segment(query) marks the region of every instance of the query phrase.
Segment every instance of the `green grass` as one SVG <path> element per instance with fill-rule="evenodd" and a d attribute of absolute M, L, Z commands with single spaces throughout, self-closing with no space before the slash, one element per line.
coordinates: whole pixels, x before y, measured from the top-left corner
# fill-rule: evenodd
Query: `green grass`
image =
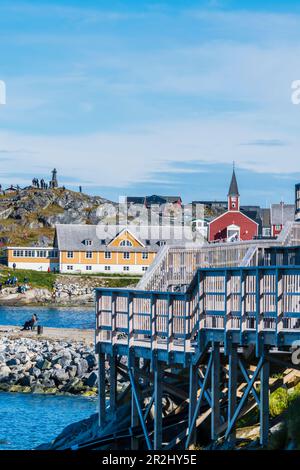
<path fill-rule="evenodd" d="M 79 277 L 85 279 L 95 279 L 104 277 L 105 279 L 103 283 L 106 287 L 126 287 L 129 285 L 135 285 L 138 281 L 140 277 L 131 277 L 127 275 L 109 275 L 95 274 L 91 275 L 81 274 L 64 274 L 52 273 L 38 271 L 18 269 L 14 270 L 1 265 L 0 270 L 0 279 L 3 285 L 9 274 L 18 278 L 19 285 L 23 283 L 25 278 L 27 278 L 29 283 L 32 288 L 46 288 L 52 292 L 55 281 L 63 276 L 74 277 L 74 278 Z M 97 285 L 95 282 L 95 288 Z"/>
<path fill-rule="evenodd" d="M 58 274 L 52 273 L 35 271 L 31 270 L 16 270 L 5 268 L 7 269 L 2 269 L 0 273 L 1 277 L 1 281 L 3 284 L 8 277 L 9 272 L 12 276 L 16 276 L 20 285 L 24 282 L 24 278 L 27 278 L 29 283 L 31 287 L 41 288 L 45 288 L 52 291 L 55 280 L 56 280 Z"/>
<path fill-rule="evenodd" d="M 129 283 L 129 280 L 125 278 L 113 278 L 105 280 L 105 283 L 107 283 L 107 287 L 114 287 L 119 288 L 126 287 L 130 284 L 131 285 L 136 284 L 134 281 L 133 283 L 131 279 Z"/>
<path fill-rule="evenodd" d="M 269 402 L 270 409 L 270 413 L 271 417 L 275 417 L 279 415 L 285 411 L 288 408 L 289 404 L 289 396 L 288 391 L 286 388 L 280 387 L 270 395 L 270 404 Z"/>

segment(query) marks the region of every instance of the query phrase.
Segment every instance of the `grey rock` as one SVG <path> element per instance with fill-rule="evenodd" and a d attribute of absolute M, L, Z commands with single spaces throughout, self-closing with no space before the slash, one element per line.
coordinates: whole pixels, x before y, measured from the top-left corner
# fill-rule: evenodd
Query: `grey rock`
<path fill-rule="evenodd" d="M 51 368 L 51 362 L 46 359 L 45 360 L 37 361 L 36 364 L 37 367 L 42 370 L 46 370 Z"/>
<path fill-rule="evenodd" d="M 27 375 L 29 376 L 24 376 L 20 381 L 19 379 L 19 384 L 23 386 L 31 386 L 35 380 L 31 375 Z"/>
<path fill-rule="evenodd" d="M 62 369 L 60 370 L 55 370 L 52 376 L 56 384 L 61 384 L 69 380 L 69 376 L 67 372 Z"/>
<path fill-rule="evenodd" d="M 2 367 L 1 365 L 0 372 L 0 380 L 2 380 L 8 378 L 11 372 L 11 369 L 7 366 L 3 365 Z"/>
<path fill-rule="evenodd" d="M 6 355 L 4 353 L 0 353 L 0 364 L 3 363 L 7 362 L 6 361 Z"/>
<path fill-rule="evenodd" d="M 67 372 L 68 371 L 70 378 L 74 378 L 76 375 L 77 371 L 77 367 L 75 365 L 71 365 L 66 368 Z"/>
<path fill-rule="evenodd" d="M 13 358 L 9 359 L 6 363 L 6 365 L 10 367 L 19 365 L 20 364 L 20 360 L 17 358 Z"/>
<path fill-rule="evenodd" d="M 77 366 L 77 376 L 79 376 L 79 377 L 85 374 L 88 370 L 88 362 L 84 359 L 78 359 L 76 364 Z"/>
<path fill-rule="evenodd" d="M 62 368 L 65 368 L 71 365 L 71 357 L 70 359 L 67 357 L 64 356 L 62 357 L 58 360 L 58 364 L 60 364 Z"/>
<path fill-rule="evenodd" d="M 34 376 L 36 378 L 40 377 L 42 373 L 40 369 L 36 367 L 31 367 L 28 372 L 30 373 L 30 375 Z"/>

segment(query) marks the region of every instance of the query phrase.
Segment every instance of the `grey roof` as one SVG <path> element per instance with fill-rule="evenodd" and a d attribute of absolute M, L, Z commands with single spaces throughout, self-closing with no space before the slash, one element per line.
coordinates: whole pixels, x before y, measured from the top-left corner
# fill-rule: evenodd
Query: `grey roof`
<path fill-rule="evenodd" d="M 145 197 L 143 196 L 141 197 L 129 196 L 127 197 L 126 198 L 127 204 L 139 204 L 143 205 L 145 202 Z"/>
<path fill-rule="evenodd" d="M 146 204 L 147 206 L 156 205 L 160 205 L 168 203 L 176 203 L 181 200 L 181 196 L 166 196 L 157 195 L 153 195 L 149 196 L 136 196 L 138 197 L 132 196 L 126 196 L 127 204 Z"/>
<path fill-rule="evenodd" d="M 176 203 L 179 201 L 181 201 L 181 197 L 179 196 L 166 196 L 156 195 L 152 195 L 150 196 L 146 196 L 145 200 L 146 204 L 146 205 L 159 204 L 172 203 Z"/>
<path fill-rule="evenodd" d="M 104 251 L 110 249 L 109 244 L 122 230 L 126 229 L 145 246 L 140 248 L 140 251 L 151 250 L 157 251 L 162 241 L 171 244 L 182 240 L 183 227 L 179 226 L 169 227 L 171 226 L 157 226 L 141 227 L 131 225 L 127 226 L 103 225 L 105 224 L 91 225 L 69 224 L 56 224 L 56 244 L 60 251 Z M 130 251 L 130 247 L 114 247 L 114 250 L 126 251 Z M 92 240 L 92 245 L 86 245 L 84 240 Z"/>
<path fill-rule="evenodd" d="M 293 204 L 287 204 L 281 203 L 279 204 L 272 204 L 271 207 L 271 224 L 274 225 L 284 225 L 286 222 L 295 220 L 295 205 Z"/>
<path fill-rule="evenodd" d="M 232 177 L 229 189 L 228 196 L 239 196 L 239 194 L 237 182 L 235 172 L 235 170 L 233 170 Z"/>

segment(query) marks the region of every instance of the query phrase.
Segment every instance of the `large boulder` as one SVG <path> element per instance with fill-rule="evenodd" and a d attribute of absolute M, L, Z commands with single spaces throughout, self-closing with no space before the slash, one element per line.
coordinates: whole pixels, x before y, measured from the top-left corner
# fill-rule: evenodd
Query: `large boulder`
<path fill-rule="evenodd" d="M 53 372 L 52 377 L 57 385 L 68 381 L 69 380 L 69 376 L 67 372 L 66 371 L 62 369 L 58 369 Z"/>
<path fill-rule="evenodd" d="M 77 368 L 77 376 L 81 377 L 82 376 L 88 371 L 89 365 L 88 367 L 88 362 L 84 359 L 75 359 L 75 361 Z"/>
<path fill-rule="evenodd" d="M 9 367 L 5 365 L 4 365 L 0 367 L 0 381 L 6 381 L 6 378 L 7 380 L 9 376 L 11 372 L 11 371 L 10 367 Z"/>
<path fill-rule="evenodd" d="M 16 366 L 20 364 L 20 360 L 18 358 L 14 357 L 15 358 L 12 358 L 7 361 L 6 360 L 6 365 L 10 367 Z"/>

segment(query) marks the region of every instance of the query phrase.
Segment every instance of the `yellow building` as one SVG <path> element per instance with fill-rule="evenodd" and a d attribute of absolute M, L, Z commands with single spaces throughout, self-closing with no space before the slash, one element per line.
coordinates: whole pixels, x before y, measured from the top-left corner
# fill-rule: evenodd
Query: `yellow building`
<path fill-rule="evenodd" d="M 59 257 L 57 248 L 53 247 L 20 247 L 9 247 L 5 248 L 7 263 L 8 267 L 19 269 L 29 269 L 43 271 L 48 271 L 49 269 L 52 271 L 59 269 Z"/>
<path fill-rule="evenodd" d="M 126 228 L 120 229 L 111 226 L 91 225 L 74 225 L 60 224 L 56 226 L 55 238 L 53 247 L 6 247 L 7 265 L 19 269 L 29 269 L 45 271 L 50 269 L 65 273 L 110 273 L 143 274 L 155 258 L 156 254 L 160 247 L 166 241 L 142 239 L 135 230 Z"/>
<path fill-rule="evenodd" d="M 114 273 L 122 273 L 143 274 L 152 262 L 159 248 L 160 244 L 156 244 L 149 241 L 140 239 L 137 234 L 130 229 L 125 228 L 119 231 L 112 226 L 94 225 L 61 225 L 56 226 L 55 246 L 56 244 L 59 254 L 59 270 L 63 273 L 69 272 Z"/>

